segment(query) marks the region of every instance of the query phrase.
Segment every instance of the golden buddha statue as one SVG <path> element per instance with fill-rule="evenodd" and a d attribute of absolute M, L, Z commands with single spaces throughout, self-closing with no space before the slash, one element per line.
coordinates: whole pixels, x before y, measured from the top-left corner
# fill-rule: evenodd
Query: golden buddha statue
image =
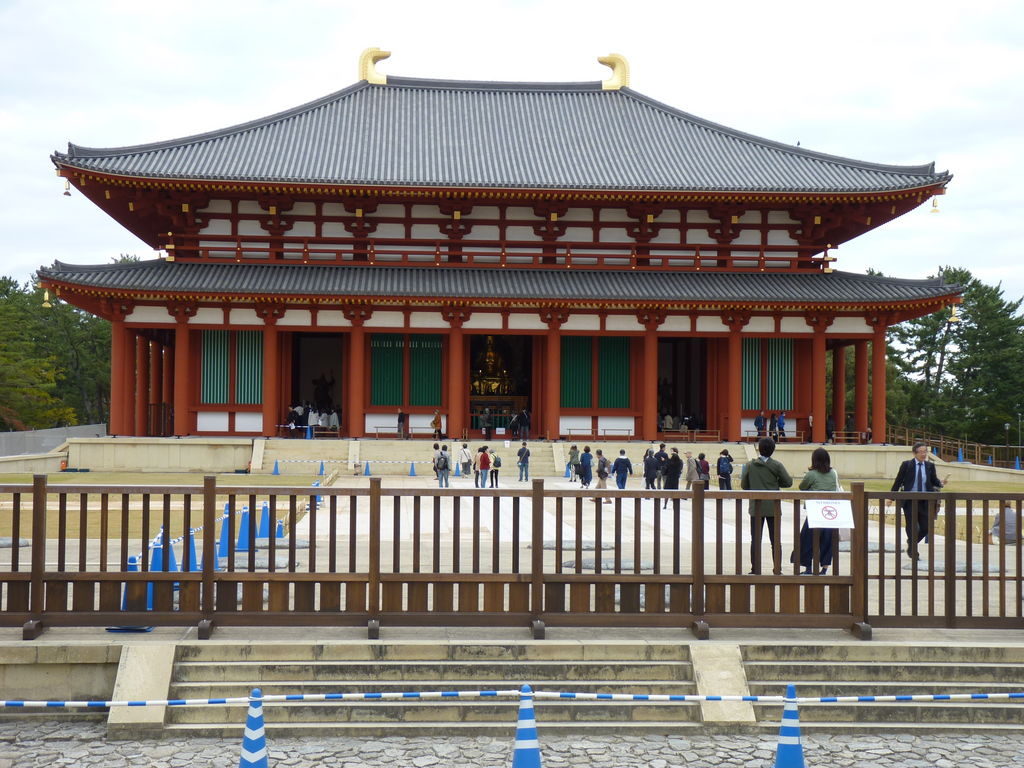
<path fill-rule="evenodd" d="M 475 395 L 508 395 L 512 393 L 513 387 L 513 381 L 504 364 L 504 360 L 496 348 L 493 335 L 487 335 L 485 342 L 485 348 L 477 357 L 471 380 L 471 393 Z"/>

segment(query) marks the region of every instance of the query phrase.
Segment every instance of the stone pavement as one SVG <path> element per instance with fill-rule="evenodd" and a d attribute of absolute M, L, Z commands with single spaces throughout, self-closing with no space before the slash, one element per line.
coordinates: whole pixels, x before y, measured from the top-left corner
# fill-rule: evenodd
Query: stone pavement
<path fill-rule="evenodd" d="M 24 721 L 0 721 L 0 768 L 17 768 L 73 766 L 87 768 L 167 768 L 190 767 L 233 768 L 238 765 L 240 740 L 189 738 L 185 744 L 174 738 L 132 741 L 106 741 L 104 724 Z M 674 768 L 678 766 L 769 768 L 775 764 L 775 736 L 670 736 L 578 737 L 562 735 L 546 738 L 540 729 L 543 765 L 547 768 Z M 270 765 L 294 768 L 333 766 L 340 768 L 446 768 L 457 766 L 510 766 L 513 736 L 508 738 L 484 737 L 394 737 L 367 739 L 329 737 L 269 738 Z M 808 768 L 1000 768 L 1024 764 L 1024 726 L 1018 734 L 948 736 L 887 734 L 884 741 L 868 735 L 804 735 L 804 746 Z"/>

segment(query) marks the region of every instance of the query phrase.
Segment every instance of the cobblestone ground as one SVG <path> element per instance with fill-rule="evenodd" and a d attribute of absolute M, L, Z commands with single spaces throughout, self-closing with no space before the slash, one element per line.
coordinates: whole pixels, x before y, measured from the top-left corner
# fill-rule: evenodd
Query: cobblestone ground
<path fill-rule="evenodd" d="M 240 742 L 208 738 L 189 738 L 184 744 L 168 739 L 136 741 L 107 741 L 103 724 L 11 721 L 0 723 L 0 768 L 78 766 L 112 768 L 196 768 L 201 767 L 234 768 L 238 765 Z M 540 731 L 544 768 L 674 768 L 678 766 L 769 768 L 774 765 L 775 741 L 771 736 L 608 737 L 545 736 Z M 1024 726 L 1018 735 L 968 735 L 959 737 L 931 735 L 804 735 L 804 748 L 808 768 L 998 768 L 1024 765 Z M 382 767 L 391 768 L 506 767 L 511 765 L 512 739 L 456 737 L 442 739 L 393 737 L 376 739 L 328 738 L 270 739 L 270 765 L 297 768 L 328 766 L 340 768 Z"/>

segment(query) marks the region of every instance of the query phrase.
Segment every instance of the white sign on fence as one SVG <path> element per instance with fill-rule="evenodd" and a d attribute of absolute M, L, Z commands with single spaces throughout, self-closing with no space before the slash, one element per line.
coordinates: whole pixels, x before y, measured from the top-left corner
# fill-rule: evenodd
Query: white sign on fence
<path fill-rule="evenodd" d="M 807 500 L 805 505 L 808 527 L 813 528 L 825 528 L 834 529 L 854 527 L 854 520 L 852 512 L 852 505 L 850 500 Z"/>

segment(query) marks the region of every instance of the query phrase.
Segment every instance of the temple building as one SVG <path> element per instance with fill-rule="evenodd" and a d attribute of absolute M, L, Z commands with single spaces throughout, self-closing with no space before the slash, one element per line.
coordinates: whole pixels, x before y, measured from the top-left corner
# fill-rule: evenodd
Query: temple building
<path fill-rule="evenodd" d="M 153 260 L 86 266 L 57 263 L 38 272 L 40 283 L 61 299 L 112 322 L 111 434 L 275 436 L 291 404 L 340 410 L 341 434 L 356 437 L 395 433 L 398 408 L 424 433 L 437 408 L 451 437 L 474 436 L 485 408 L 499 429 L 514 412 L 529 411 L 533 438 L 586 435 L 657 440 L 682 417 L 704 439 L 739 440 L 750 435 L 757 412 L 786 412 L 789 434 L 820 442 L 825 436 L 829 387 L 835 422 L 881 438 L 885 432 L 885 333 L 888 326 L 959 303 L 960 287 L 933 280 L 906 280 L 834 270 L 834 248 L 941 195 L 952 176 L 928 166 L 890 166 L 837 157 L 760 138 L 701 119 L 630 89 L 627 62 L 617 54 L 599 59 L 612 70 L 605 82 L 545 83 L 440 81 L 381 75 L 375 64 L 389 54 L 370 48 L 360 60 L 360 80 L 344 90 L 277 114 L 208 133 L 151 144 L 105 149 L 75 146 L 52 156 L 59 176 L 161 254 Z M 846 347 L 854 347 L 854 407 L 846 413 Z"/>

